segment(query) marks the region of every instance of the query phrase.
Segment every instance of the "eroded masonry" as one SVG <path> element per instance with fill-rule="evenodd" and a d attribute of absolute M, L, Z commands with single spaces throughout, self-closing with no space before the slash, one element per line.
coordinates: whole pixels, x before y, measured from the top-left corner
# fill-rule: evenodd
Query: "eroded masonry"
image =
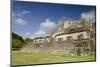
<path fill-rule="evenodd" d="M 96 28 L 95 30 L 96 23 L 88 22 L 83 19 L 79 19 L 81 20 L 63 20 L 53 31 L 49 33 L 49 36 L 45 37 L 38 37 L 33 39 L 33 40 L 34 41 L 29 44 L 24 46 L 21 50 L 21 51 L 30 52 L 43 52 L 53 54 L 57 54 L 61 55 L 66 54 L 74 56 L 76 55 L 81 56 L 85 56 L 95 53 L 96 47 L 95 39 L 96 35 L 95 37 L 96 33 Z"/>

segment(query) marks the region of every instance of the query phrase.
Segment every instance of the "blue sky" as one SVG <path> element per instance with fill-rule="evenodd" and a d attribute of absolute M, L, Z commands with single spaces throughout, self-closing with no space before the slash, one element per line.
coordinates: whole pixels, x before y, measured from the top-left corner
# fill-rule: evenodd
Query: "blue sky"
<path fill-rule="evenodd" d="M 80 18 L 83 12 L 84 13 L 88 12 L 92 10 L 96 11 L 95 10 L 95 6 L 85 6 L 75 5 L 55 4 L 42 3 L 32 2 L 15 1 L 14 1 L 13 0 L 12 7 L 12 31 L 24 37 L 24 38 L 28 37 L 33 38 L 39 36 L 45 36 L 49 34 L 47 33 L 53 30 L 51 29 L 54 29 L 61 20 L 66 19 L 80 19 Z"/>

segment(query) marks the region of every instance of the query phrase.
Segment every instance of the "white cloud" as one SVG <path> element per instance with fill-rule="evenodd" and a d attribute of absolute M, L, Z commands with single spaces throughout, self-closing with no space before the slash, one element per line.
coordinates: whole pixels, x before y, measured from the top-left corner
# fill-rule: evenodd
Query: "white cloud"
<path fill-rule="evenodd" d="M 19 25 L 26 25 L 27 24 L 26 20 L 25 20 L 21 18 L 23 15 L 31 13 L 30 11 L 25 11 L 27 10 L 19 11 L 19 10 L 16 12 L 12 12 L 12 16 L 15 23 Z"/>
<path fill-rule="evenodd" d="M 49 20 L 51 19 L 46 19 L 44 23 L 43 21 L 40 25 L 40 30 L 42 30 L 48 32 L 50 31 L 56 27 L 56 23 L 52 21 Z"/>
<path fill-rule="evenodd" d="M 17 18 L 15 21 L 16 24 L 21 25 L 22 25 L 22 26 L 27 24 L 27 23 L 24 19 L 20 18 Z"/>
<path fill-rule="evenodd" d="M 31 35 L 31 32 L 26 32 L 25 35 L 27 36 Z"/>
<path fill-rule="evenodd" d="M 49 20 L 51 19 L 46 19 L 45 22 L 40 23 L 39 30 L 32 35 L 31 38 L 40 37 L 44 37 L 48 35 L 47 33 L 51 31 L 56 27 L 56 23 L 52 21 Z"/>
<path fill-rule="evenodd" d="M 85 12 L 81 14 L 81 19 L 83 19 L 92 23 L 96 22 L 95 21 L 95 11 L 90 11 L 86 13 Z"/>
<path fill-rule="evenodd" d="M 30 36 L 34 33 L 31 32 L 27 32 L 23 35 L 25 39 L 26 38 L 32 38 Z"/>
<path fill-rule="evenodd" d="M 30 38 L 41 37 L 42 37 L 46 36 L 46 32 L 42 31 L 43 30 L 38 30 L 37 32 L 33 34 Z"/>
<path fill-rule="evenodd" d="M 45 32 L 40 30 L 36 32 L 35 35 L 41 36 L 42 34 L 44 37 L 45 33 Z"/>
<path fill-rule="evenodd" d="M 24 10 L 22 11 L 17 11 L 16 15 L 19 16 L 21 16 L 31 13 L 31 11 Z"/>
<path fill-rule="evenodd" d="M 24 14 L 28 14 L 32 12 L 28 11 L 24 11 L 26 10 L 22 11 L 23 16 Z"/>

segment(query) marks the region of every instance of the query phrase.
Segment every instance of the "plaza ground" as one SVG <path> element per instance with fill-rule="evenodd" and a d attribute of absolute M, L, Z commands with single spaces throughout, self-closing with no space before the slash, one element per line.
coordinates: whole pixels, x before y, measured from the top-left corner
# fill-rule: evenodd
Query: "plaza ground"
<path fill-rule="evenodd" d="M 43 53 L 28 53 L 17 51 L 12 51 L 12 65 L 20 65 L 33 64 L 41 64 L 50 63 L 54 63 L 67 62 L 73 62 L 86 61 L 95 61 L 96 59 L 95 60 L 95 55 L 85 56 L 75 56 L 61 55 L 55 55 Z"/>

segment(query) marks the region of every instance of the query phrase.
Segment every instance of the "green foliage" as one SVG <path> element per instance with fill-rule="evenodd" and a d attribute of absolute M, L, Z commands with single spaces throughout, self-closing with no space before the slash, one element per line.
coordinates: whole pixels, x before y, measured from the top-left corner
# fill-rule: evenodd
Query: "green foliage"
<path fill-rule="evenodd" d="M 12 39 L 17 39 L 23 42 L 24 42 L 23 38 L 22 37 L 18 35 L 13 32 L 12 33 Z"/>
<path fill-rule="evenodd" d="M 17 34 L 16 35 L 13 31 L 12 33 L 12 48 L 15 49 L 19 49 L 24 45 L 27 43 L 32 42 L 32 39 L 28 38 L 27 37 L 24 41 L 22 37 Z"/>
<path fill-rule="evenodd" d="M 12 32 L 12 48 L 20 48 L 24 45 L 24 41 L 22 37 Z"/>
<path fill-rule="evenodd" d="M 25 43 L 32 42 L 33 40 L 29 38 L 26 38 L 25 41 Z"/>
<path fill-rule="evenodd" d="M 23 46 L 21 45 L 25 44 L 19 40 L 15 39 L 13 39 L 12 42 L 13 45 L 11 46 L 14 48 L 19 48 Z"/>

